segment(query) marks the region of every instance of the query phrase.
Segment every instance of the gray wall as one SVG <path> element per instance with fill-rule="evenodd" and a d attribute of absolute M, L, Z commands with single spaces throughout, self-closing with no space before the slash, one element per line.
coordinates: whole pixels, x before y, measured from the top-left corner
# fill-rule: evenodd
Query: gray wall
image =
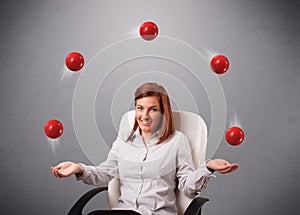
<path fill-rule="evenodd" d="M 87 63 L 102 49 L 116 42 L 136 35 L 132 32 L 144 21 L 153 19 L 159 26 L 161 35 L 175 38 L 186 42 L 199 50 L 206 48 L 229 57 L 231 65 L 229 72 L 219 77 L 224 89 L 227 105 L 227 127 L 237 117 L 246 134 L 245 142 L 237 147 L 232 147 L 223 139 L 214 157 L 221 157 L 240 164 L 240 168 L 234 173 L 226 175 L 217 174 L 202 195 L 212 200 L 203 208 L 204 214 L 237 214 L 241 215 L 260 214 L 299 214 L 300 210 L 297 204 L 300 191 L 299 182 L 300 152 L 300 73 L 299 69 L 300 49 L 300 17 L 299 13 L 300 5 L 298 1 L 260 0 L 194 1 L 110 1 L 40 1 L 36 0 L 16 1 L 2 0 L 0 10 L 1 47 L 0 60 L 0 102 L 1 124 L 0 167 L 1 171 L 0 196 L 1 214 L 65 214 L 80 195 L 91 187 L 75 181 L 73 177 L 65 179 L 55 179 L 51 174 L 49 168 L 62 160 L 70 160 L 90 164 L 89 159 L 82 151 L 77 141 L 72 122 L 72 100 L 75 87 L 80 73 L 64 76 L 64 61 L 67 54 L 73 51 L 79 51 L 84 54 Z M 201 84 L 179 66 L 161 59 L 156 61 L 147 58 L 130 62 L 115 70 L 106 80 L 96 102 L 97 122 L 105 140 L 108 144 L 113 140 L 116 132 L 109 116 L 101 118 L 101 113 L 111 108 L 111 99 L 109 93 L 114 94 L 117 87 L 115 83 L 130 79 L 125 72 L 131 69 L 137 73 L 139 68 L 146 70 L 172 70 L 190 90 L 196 101 L 201 107 L 200 113 L 210 126 L 210 106 Z M 49 143 L 43 132 L 44 123 L 51 118 L 59 118 L 65 126 L 65 131 L 58 143 Z M 87 210 L 96 206 L 105 206 L 104 197 L 98 197 L 88 206 Z M 176 84 L 167 88 L 176 93 Z"/>

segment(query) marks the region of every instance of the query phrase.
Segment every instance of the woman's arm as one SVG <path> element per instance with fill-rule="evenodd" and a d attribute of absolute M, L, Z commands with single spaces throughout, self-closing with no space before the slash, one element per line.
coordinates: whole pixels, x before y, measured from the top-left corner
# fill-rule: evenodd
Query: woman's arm
<path fill-rule="evenodd" d="M 51 170 L 55 177 L 61 178 L 69 176 L 75 174 L 77 180 L 81 180 L 85 183 L 90 185 L 101 186 L 107 186 L 111 179 L 118 175 L 118 144 L 120 140 L 119 138 L 114 142 L 106 160 L 98 166 L 94 166 L 82 164 L 74 163 L 69 161 L 63 162 L 54 167 L 51 167 Z"/>
<path fill-rule="evenodd" d="M 176 175 L 178 180 L 178 189 L 184 192 L 186 196 L 192 197 L 196 195 L 204 189 L 206 188 L 209 181 L 214 175 L 213 173 L 216 171 L 223 174 L 231 172 L 238 168 L 238 164 L 232 164 L 225 160 L 221 159 L 215 159 L 209 160 L 201 165 L 195 170 L 192 159 L 192 155 L 189 143 L 185 135 L 182 135 L 179 140 L 178 144 L 177 163 L 177 171 Z"/>
<path fill-rule="evenodd" d="M 213 172 L 209 171 L 206 166 L 205 163 L 199 166 L 199 167 L 196 171 L 192 159 L 192 154 L 190 146 L 188 140 L 184 134 L 180 134 L 177 144 L 177 158 L 176 156 L 177 164 L 177 170 L 176 175 L 178 182 L 178 189 L 183 192 L 186 196 L 190 197 L 194 197 L 196 195 L 204 189 L 205 189 L 210 179 L 210 178 L 214 176 Z"/>

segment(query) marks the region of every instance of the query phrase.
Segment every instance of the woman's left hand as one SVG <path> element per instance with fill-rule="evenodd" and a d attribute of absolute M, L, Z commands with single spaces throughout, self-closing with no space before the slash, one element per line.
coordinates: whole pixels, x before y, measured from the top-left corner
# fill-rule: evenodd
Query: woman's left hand
<path fill-rule="evenodd" d="M 223 159 L 212 159 L 207 161 L 206 166 L 208 168 L 216 171 L 223 174 L 232 172 L 238 168 L 238 164 L 236 163 L 232 164 L 227 161 Z"/>

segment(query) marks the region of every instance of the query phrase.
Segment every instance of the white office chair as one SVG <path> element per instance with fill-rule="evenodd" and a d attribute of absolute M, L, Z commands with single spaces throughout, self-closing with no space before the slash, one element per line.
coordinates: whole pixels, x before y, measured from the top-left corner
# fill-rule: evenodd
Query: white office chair
<path fill-rule="evenodd" d="M 205 161 L 206 150 L 207 140 L 207 127 L 203 119 L 198 115 L 194 113 L 183 111 L 173 111 L 173 116 L 175 127 L 175 129 L 180 131 L 186 135 L 189 141 L 192 151 L 192 156 L 195 167 L 196 168 Z M 95 195 L 100 192 L 104 190 L 108 190 L 107 194 L 108 208 L 109 209 L 118 202 L 118 199 L 120 195 L 119 183 L 119 179 L 114 179 L 109 183 L 108 187 L 95 188 L 91 190 L 82 196 L 74 205 L 71 209 L 68 214 L 71 215 L 81 215 L 83 208 L 90 199 Z M 176 196 L 178 211 L 178 215 L 194 215 L 201 214 L 201 209 L 203 205 L 208 199 L 197 196 L 196 198 L 192 199 L 187 197 L 181 192 L 177 190 L 176 192 Z M 119 134 L 128 133 L 132 129 L 135 115 L 135 111 L 129 111 L 123 115 L 120 123 L 119 130 Z"/>

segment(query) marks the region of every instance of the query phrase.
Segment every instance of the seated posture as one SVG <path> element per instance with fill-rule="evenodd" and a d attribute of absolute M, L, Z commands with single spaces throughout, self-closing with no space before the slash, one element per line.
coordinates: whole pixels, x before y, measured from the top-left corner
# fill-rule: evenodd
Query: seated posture
<path fill-rule="evenodd" d="M 205 162 L 197 169 L 195 169 L 193 163 L 191 155 L 191 148 L 185 135 L 174 128 L 170 101 L 166 91 L 163 87 L 155 83 L 145 83 L 136 90 L 135 95 L 135 121 L 131 132 L 127 134 L 122 134 L 117 137 L 113 144 L 106 161 L 97 166 L 88 166 L 67 161 L 50 168 L 54 175 L 59 178 L 66 177 L 75 174 L 77 180 L 81 180 L 87 184 L 106 187 L 110 181 L 115 177 L 119 178 L 121 195 L 116 205 L 114 205 L 113 210 L 132 210 L 141 214 L 177 214 L 178 210 L 176 204 L 175 188 L 177 188 L 189 197 L 194 197 L 205 188 L 215 171 L 223 174 L 231 172 L 238 168 L 238 164 L 232 164 L 222 159 L 212 159 Z"/>

